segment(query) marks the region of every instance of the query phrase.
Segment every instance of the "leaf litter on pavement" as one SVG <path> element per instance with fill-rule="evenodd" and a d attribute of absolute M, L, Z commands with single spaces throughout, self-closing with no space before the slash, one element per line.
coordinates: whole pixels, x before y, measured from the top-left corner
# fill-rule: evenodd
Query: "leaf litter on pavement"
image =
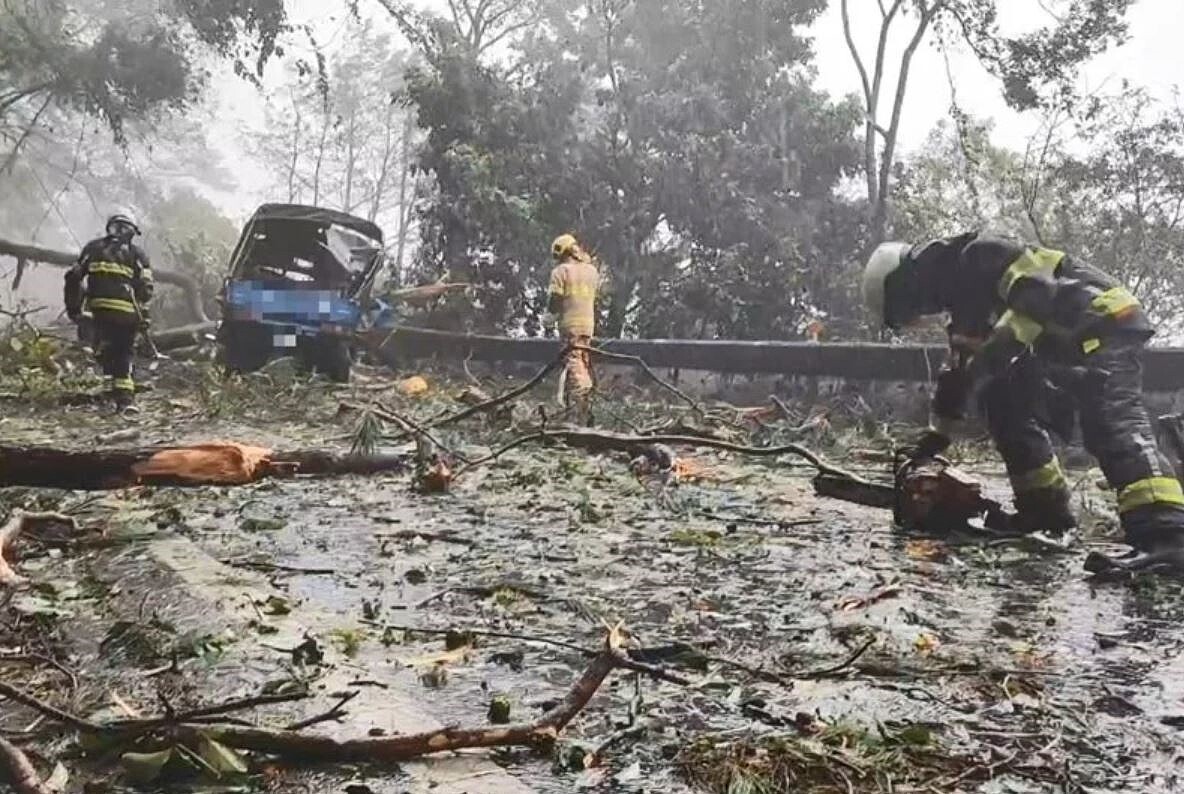
<path fill-rule="evenodd" d="M 1159 694 L 1179 690 L 1181 672 L 1161 660 L 1184 640 L 1178 584 L 1091 591 L 1070 562 L 901 536 L 881 511 L 816 498 L 798 462 L 745 459 L 729 453 L 678 451 L 682 469 L 665 484 L 630 467 L 629 455 L 528 443 L 432 492 L 413 489 L 414 472 L 338 480 L 283 480 L 240 488 L 131 488 L 84 505 L 89 522 L 115 528 L 100 545 L 60 548 L 49 576 L 50 547 L 28 549 L 21 565 L 41 587 L 6 601 L 0 647 L 57 658 L 78 677 L 77 691 L 64 693 L 38 665 L 0 664 L 25 685 L 85 712 L 116 687 L 127 702 L 150 711 L 165 698 L 171 707 L 292 687 L 323 686 L 322 698 L 353 688 L 360 727 L 389 732 L 377 714 L 390 690 L 414 693 L 442 725 L 478 721 L 494 699 L 530 719 L 555 703 L 609 624 L 623 619 L 646 653 L 695 677 L 693 688 L 644 681 L 640 707 L 626 682 L 606 688 L 567 733 L 566 741 L 593 746 L 623 729 L 632 708 L 642 729 L 606 749 L 603 770 L 565 770 L 525 752 L 497 754 L 501 767 L 541 791 L 590 789 L 665 792 L 972 790 L 1003 780 L 1004 790 L 1170 790 L 1177 771 L 1168 763 L 1182 707 Z M 281 447 L 416 449 L 402 428 L 357 415 L 348 405 L 383 405 L 421 425 L 464 404 L 473 385 L 428 372 L 419 383 L 368 377 L 348 388 L 273 372 L 227 382 L 207 377 L 199 365 L 168 364 L 144 402 L 137 444 L 226 438 Z M 213 743 L 126 752 L 122 771 L 99 767 L 86 772 L 111 783 L 246 775 L 279 791 L 299 790 L 313 774 L 269 766 Z M 539 415 L 533 394 L 497 413 L 439 430 L 436 443 L 473 460 L 530 431 Z M 124 427 L 92 408 L 66 408 L 69 419 L 28 408 L 17 439 L 87 447 Z M 753 444 L 800 438 L 765 414 L 711 406 L 718 429 Z M 658 426 L 686 412 L 659 397 L 613 401 L 620 428 Z M 835 460 L 870 441 L 834 412 L 805 439 Z M 84 501 L 85 495 L 6 489 L 10 508 L 47 498 L 63 506 Z M 0 728 L 24 729 L 29 714 L 0 705 Z M 179 545 L 196 549 L 191 562 L 160 562 Z M 299 706 L 275 706 L 276 718 L 299 719 Z M 229 567 L 222 560 L 265 561 L 271 568 Z M 742 434 L 732 423 L 760 415 Z M 57 738 L 45 746 L 51 757 L 65 746 Z"/>

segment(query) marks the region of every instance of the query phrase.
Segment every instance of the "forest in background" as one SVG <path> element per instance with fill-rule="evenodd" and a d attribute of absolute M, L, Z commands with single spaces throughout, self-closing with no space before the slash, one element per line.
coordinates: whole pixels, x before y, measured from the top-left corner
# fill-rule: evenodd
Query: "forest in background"
<path fill-rule="evenodd" d="M 1083 63 L 1124 41 L 1132 0 L 1048 0 L 1048 24 L 1019 36 L 1006 33 L 998 17 L 1006 0 L 837 0 L 844 21 L 873 14 L 882 33 L 868 48 L 849 35 L 851 92 L 839 97 L 818 87 L 811 33 L 827 0 L 449 0 L 437 4 L 374 0 L 322 3 L 336 33 L 327 42 L 280 0 L 150 3 L 139 0 L 1 0 L 0 5 L 0 237 L 62 248 L 79 247 L 116 208 L 136 212 L 155 262 L 198 279 L 211 303 L 241 222 L 217 197 L 240 192 L 246 170 L 265 174 L 270 199 L 325 205 L 377 220 L 388 234 L 393 285 L 449 279 L 474 285 L 415 318 L 416 324 L 462 330 L 541 334 L 548 243 L 560 231 L 574 230 L 598 253 L 607 279 L 599 331 L 605 336 L 763 339 L 868 338 L 856 291 L 856 275 L 867 251 L 880 240 L 926 238 L 970 228 L 992 229 L 1063 248 L 1128 281 L 1160 323 L 1177 324 L 1184 295 L 1184 159 L 1182 110 L 1129 83 L 1083 92 L 1077 77 Z M 919 147 L 901 148 L 900 124 L 927 97 L 906 95 L 912 57 L 921 48 L 968 48 L 997 80 L 1010 106 L 1039 119 L 1039 132 L 1022 148 L 1007 147 L 954 84 L 948 115 Z M 240 162 L 212 135 L 217 76 L 228 71 L 253 86 L 265 123 L 242 133 Z"/>

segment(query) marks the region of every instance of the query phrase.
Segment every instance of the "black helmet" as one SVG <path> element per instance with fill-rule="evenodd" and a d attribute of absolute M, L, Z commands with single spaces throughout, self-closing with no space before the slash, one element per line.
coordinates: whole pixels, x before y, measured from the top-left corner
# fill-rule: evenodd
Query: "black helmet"
<path fill-rule="evenodd" d="M 111 235 L 131 237 L 136 236 L 141 234 L 140 229 L 132 218 L 126 214 L 116 214 L 109 217 L 106 222 L 106 232 Z"/>

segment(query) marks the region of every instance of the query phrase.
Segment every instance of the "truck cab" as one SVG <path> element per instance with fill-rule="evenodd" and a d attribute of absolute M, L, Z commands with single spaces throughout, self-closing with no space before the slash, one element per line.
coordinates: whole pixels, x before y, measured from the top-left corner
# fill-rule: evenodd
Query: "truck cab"
<path fill-rule="evenodd" d="M 335 210 L 293 204 L 266 204 L 259 207 L 246 224 L 232 254 L 219 299 L 223 313 L 217 334 L 219 360 L 230 372 L 256 371 L 274 357 L 293 356 L 304 370 L 317 371 L 337 382 L 348 381 L 352 365 L 354 333 L 365 323 L 375 279 L 385 263 L 382 231 L 375 223 Z"/>

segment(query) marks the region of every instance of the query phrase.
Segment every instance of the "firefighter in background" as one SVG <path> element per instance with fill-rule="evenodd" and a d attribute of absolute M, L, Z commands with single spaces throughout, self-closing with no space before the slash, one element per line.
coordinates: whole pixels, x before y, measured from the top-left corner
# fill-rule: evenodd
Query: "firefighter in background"
<path fill-rule="evenodd" d="M 574 410 L 580 422 L 590 422 L 590 399 L 594 384 L 591 367 L 591 355 L 587 349 L 591 344 L 595 329 L 595 307 L 600 275 L 592 259 L 583 249 L 573 235 L 563 234 L 552 243 L 552 255 L 556 263 L 550 278 L 548 311 L 557 318 L 560 337 L 570 346 L 559 388 L 560 402 L 569 410 Z"/>
<path fill-rule="evenodd" d="M 1120 561 L 1092 554 L 1086 567 L 1096 572 L 1112 567 L 1184 566 L 1184 493 L 1169 461 L 1159 452 L 1142 396 L 1141 355 L 1154 330 L 1133 295 L 1110 276 L 1058 251 L 972 233 L 921 244 L 884 243 L 870 257 L 863 276 L 863 296 L 870 310 L 888 327 L 901 328 L 924 316 L 948 312 L 950 357 L 938 377 L 931 424 L 911 453 L 917 459 L 943 453 L 976 393 L 992 437 L 1005 463 L 1014 494 L 1018 531 L 1064 531 L 1076 527 L 1068 486 L 1045 427 L 1068 439 L 1080 420 L 1084 445 L 1097 458 L 1110 486 L 1117 490 L 1118 510 L 1126 541 L 1135 550 Z"/>
<path fill-rule="evenodd" d="M 142 330 L 147 331 L 149 320 L 148 306 L 153 294 L 153 279 L 148 256 L 132 241 L 141 231 L 128 215 L 118 214 L 107 219 L 105 236 L 91 241 L 84 247 L 77 263 L 66 273 L 64 295 L 67 316 L 78 323 L 85 305 L 93 320 L 93 344 L 103 373 L 110 379 L 111 395 L 119 411 L 133 408 L 135 385 L 131 375 L 136 338 Z"/>

